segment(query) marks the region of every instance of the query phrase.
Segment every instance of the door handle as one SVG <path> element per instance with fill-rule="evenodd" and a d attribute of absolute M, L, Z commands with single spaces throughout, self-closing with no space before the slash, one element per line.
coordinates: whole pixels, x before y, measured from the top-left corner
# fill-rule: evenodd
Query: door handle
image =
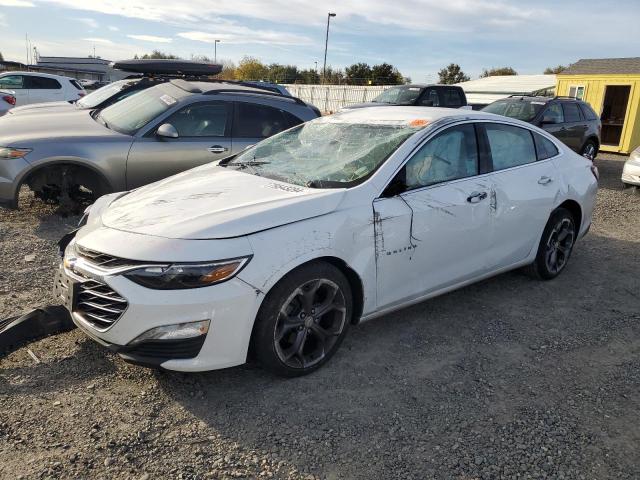
<path fill-rule="evenodd" d="M 487 198 L 487 192 L 473 192 L 468 198 L 467 196 L 467 201 L 470 203 L 478 203 L 483 200 Z"/>
<path fill-rule="evenodd" d="M 228 151 L 228 148 L 220 146 L 221 145 L 216 145 L 209 147 L 207 150 L 212 153 L 223 153 Z"/>
<path fill-rule="evenodd" d="M 547 176 L 542 176 L 538 181 L 539 184 L 544 185 L 549 184 L 553 179 Z"/>

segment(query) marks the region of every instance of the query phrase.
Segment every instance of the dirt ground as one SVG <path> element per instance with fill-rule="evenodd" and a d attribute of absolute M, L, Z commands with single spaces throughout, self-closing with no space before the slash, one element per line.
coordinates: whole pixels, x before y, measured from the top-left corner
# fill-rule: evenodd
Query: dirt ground
<path fill-rule="evenodd" d="M 275 378 L 253 365 L 199 374 L 170 373 L 128 365 L 77 331 L 44 339 L 28 346 L 41 363 L 36 363 L 25 347 L 0 360 L 0 478 L 176 478 L 479 479 L 640 479 L 640 226 L 640 196 L 621 191 L 619 181 L 624 157 L 602 155 L 597 161 L 602 177 L 592 232 L 578 244 L 567 270 L 553 282 L 538 282 L 514 271 L 353 328 L 333 360 L 314 375 L 290 380 Z M 58 217 L 51 208 L 26 200 L 20 212 L 0 211 L 0 319 L 53 301 L 49 289 L 56 261 L 55 242 L 77 219 Z"/>

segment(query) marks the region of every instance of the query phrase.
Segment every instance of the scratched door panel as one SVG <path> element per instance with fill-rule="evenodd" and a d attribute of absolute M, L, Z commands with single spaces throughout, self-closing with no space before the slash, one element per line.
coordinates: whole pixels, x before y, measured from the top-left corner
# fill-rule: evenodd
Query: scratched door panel
<path fill-rule="evenodd" d="M 379 307 L 388 306 L 474 278 L 486 273 L 489 267 L 486 254 L 491 236 L 490 199 L 490 181 L 485 177 L 474 177 L 411 191 L 391 198 L 374 201 Z M 485 197 L 473 204 L 468 199 L 478 193 L 486 193 Z"/>

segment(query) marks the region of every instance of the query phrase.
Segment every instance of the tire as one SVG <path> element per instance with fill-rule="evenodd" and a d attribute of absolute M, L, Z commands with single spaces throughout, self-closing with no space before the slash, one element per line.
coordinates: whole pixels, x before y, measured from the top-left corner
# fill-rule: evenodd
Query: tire
<path fill-rule="evenodd" d="M 582 148 L 580 154 L 585 157 L 593 161 L 596 157 L 598 153 L 598 148 L 596 143 L 592 140 L 588 140 Z"/>
<path fill-rule="evenodd" d="M 573 217 L 569 211 L 564 208 L 559 208 L 553 211 L 546 225 L 538 247 L 536 258 L 533 263 L 526 267 L 526 272 L 533 277 L 542 280 L 549 280 L 558 276 L 565 268 L 569 260 L 577 235 L 576 229 Z"/>
<path fill-rule="evenodd" d="M 258 313 L 252 336 L 251 351 L 262 367 L 280 376 L 291 377 L 306 375 L 318 369 L 331 358 L 340 345 L 347 333 L 353 313 L 353 301 L 350 285 L 344 274 L 333 265 L 323 262 L 314 262 L 294 269 L 279 281 L 267 295 Z M 318 308 L 324 308 L 324 313 L 317 312 Z"/>

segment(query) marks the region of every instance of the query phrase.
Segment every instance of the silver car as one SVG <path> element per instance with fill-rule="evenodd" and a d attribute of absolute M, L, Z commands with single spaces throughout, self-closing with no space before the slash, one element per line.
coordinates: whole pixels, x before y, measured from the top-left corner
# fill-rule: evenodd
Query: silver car
<path fill-rule="evenodd" d="M 0 205 L 16 209 L 18 193 L 22 185 L 27 185 L 43 200 L 63 203 L 90 200 L 108 192 L 127 190 L 156 181 L 188 169 L 227 157 L 274 134 L 319 116 L 318 109 L 296 98 L 236 84 L 196 82 L 173 80 L 137 93 L 103 110 L 82 110 L 31 115 L 11 115 L 0 118 Z"/>
<path fill-rule="evenodd" d="M 628 160 L 626 161 L 624 166 L 621 180 L 622 180 L 624 186 L 631 186 L 640 187 L 640 145 L 632 152 Z"/>

